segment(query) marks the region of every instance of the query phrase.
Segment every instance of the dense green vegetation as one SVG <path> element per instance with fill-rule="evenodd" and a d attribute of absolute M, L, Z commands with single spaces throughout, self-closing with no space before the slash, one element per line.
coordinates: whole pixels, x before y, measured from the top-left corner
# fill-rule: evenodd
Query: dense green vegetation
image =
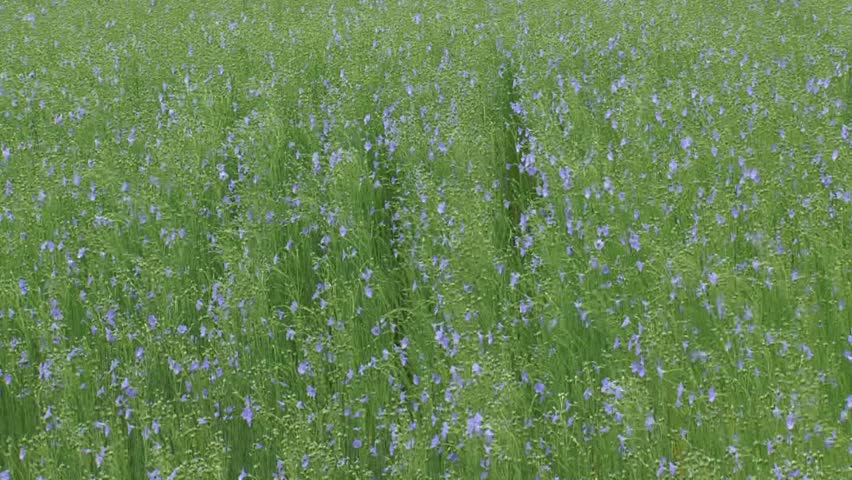
<path fill-rule="evenodd" d="M 0 479 L 477 478 L 509 479 L 684 478 L 847 478 L 852 461 L 852 217 L 849 54 L 852 12 L 842 1 L 747 1 L 366 0 L 329 2 L 12 0 L 0 8 Z"/>

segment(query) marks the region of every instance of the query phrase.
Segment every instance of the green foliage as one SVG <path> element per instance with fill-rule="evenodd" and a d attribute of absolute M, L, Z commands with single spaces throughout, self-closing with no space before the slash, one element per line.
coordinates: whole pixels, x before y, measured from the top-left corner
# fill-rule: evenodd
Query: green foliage
<path fill-rule="evenodd" d="M 840 478 L 849 473 L 852 316 L 850 209 L 848 11 L 838 2 L 558 1 L 263 1 L 37 2 L 12 0 L 0 6 L 0 470 L 13 478 L 185 479 L 281 478 L 766 478 L 798 472 L 800 478 Z"/>

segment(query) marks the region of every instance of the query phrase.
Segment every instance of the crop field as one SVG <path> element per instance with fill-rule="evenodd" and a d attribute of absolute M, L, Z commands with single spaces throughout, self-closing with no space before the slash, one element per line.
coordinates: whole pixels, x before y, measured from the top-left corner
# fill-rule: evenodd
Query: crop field
<path fill-rule="evenodd" d="M 832 0 L 315 0 L 9 0 L 0 2 L 0 480 L 355 479 L 852 479 L 852 72 L 852 5 Z"/>

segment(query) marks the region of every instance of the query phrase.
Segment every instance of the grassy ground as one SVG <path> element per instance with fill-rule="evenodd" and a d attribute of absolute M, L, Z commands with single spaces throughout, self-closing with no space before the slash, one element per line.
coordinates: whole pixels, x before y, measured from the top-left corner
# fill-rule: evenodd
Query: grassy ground
<path fill-rule="evenodd" d="M 0 479 L 509 478 L 844 478 L 852 467 L 852 275 L 850 11 L 841 1 L 408 1 L 10 1 L 0 7 Z"/>

